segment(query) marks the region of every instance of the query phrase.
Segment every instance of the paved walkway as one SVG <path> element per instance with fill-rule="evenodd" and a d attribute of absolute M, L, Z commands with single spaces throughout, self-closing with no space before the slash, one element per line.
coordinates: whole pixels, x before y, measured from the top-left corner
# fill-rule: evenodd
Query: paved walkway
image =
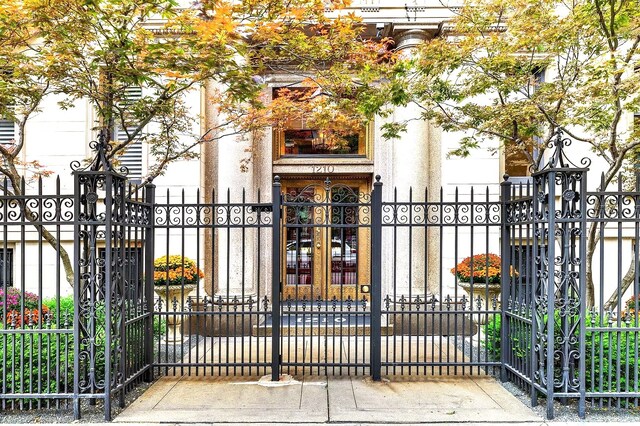
<path fill-rule="evenodd" d="M 324 423 L 328 422 L 385 424 L 390 423 L 505 422 L 538 422 L 542 420 L 491 377 L 483 374 L 472 376 L 462 374 L 457 376 L 421 375 L 410 376 L 392 375 L 380 382 L 374 382 L 365 374 L 348 376 L 346 372 L 325 376 L 314 375 L 304 368 L 297 370 L 298 376 L 283 375 L 280 382 L 271 382 L 270 377 L 212 376 L 208 369 L 192 369 L 192 373 L 198 370 L 199 375 L 167 376 L 160 379 L 114 420 L 120 423 Z M 360 350 L 356 350 L 354 339 L 335 338 L 313 337 L 288 339 L 283 346 L 283 353 L 287 359 L 301 353 L 305 362 L 333 360 L 341 353 L 341 360 L 362 361 L 367 360 L 368 337 L 361 337 Z M 185 357 L 185 361 L 211 362 L 218 364 L 230 360 L 248 359 L 247 347 L 256 347 L 243 340 L 222 340 L 218 342 L 214 339 L 208 343 L 205 339 Z M 404 351 L 396 355 L 399 360 L 412 353 L 412 360 L 441 360 L 456 355 L 460 361 L 465 356 L 453 346 L 414 338 L 405 342 Z M 311 346 L 312 339 L 323 343 Z M 221 341 L 229 344 L 221 346 Z"/>
<path fill-rule="evenodd" d="M 239 378 L 199 377 L 164 377 L 157 382 L 142 396 L 116 418 L 115 422 L 134 423 L 158 422 L 167 423 L 323 423 L 329 422 L 354 423 L 497 422 L 541 422 L 540 418 L 503 388 L 498 382 L 488 376 L 430 377 L 396 377 L 378 383 L 362 377 L 305 377 L 300 380 L 285 375 L 280 382 L 272 383 L 266 377 L 260 380 Z"/>

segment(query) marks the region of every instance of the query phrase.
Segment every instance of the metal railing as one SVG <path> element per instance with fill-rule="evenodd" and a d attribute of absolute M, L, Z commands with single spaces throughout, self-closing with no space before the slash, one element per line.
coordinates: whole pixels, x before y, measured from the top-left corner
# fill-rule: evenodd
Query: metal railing
<path fill-rule="evenodd" d="M 0 406 L 1 410 L 44 408 L 59 408 L 73 398 L 73 368 L 74 350 L 73 327 L 73 308 L 70 285 L 66 282 L 62 257 L 58 255 L 63 248 L 63 241 L 71 237 L 74 218 L 74 197 L 61 193 L 60 179 L 56 180 L 53 190 L 46 188 L 41 178 L 32 182 L 21 181 L 18 190 L 0 192 L 0 257 L 2 261 L 0 292 Z M 5 178 L 3 189 L 12 187 Z"/>
<path fill-rule="evenodd" d="M 92 145 L 97 151 L 95 161 L 83 169 L 75 165 L 73 194 L 62 195 L 59 180 L 49 196 L 40 182 L 22 182 L 17 195 L 9 191 L 0 194 L 0 403 L 3 410 L 59 407 L 72 403 L 76 419 L 82 415 L 82 401 L 104 400 L 105 418 L 110 419 L 113 400 L 122 407 L 125 395 L 138 383 L 162 375 L 267 375 L 352 374 L 373 376 L 410 375 L 498 374 L 530 392 L 532 404 L 545 397 L 548 417 L 553 417 L 553 401 L 576 399 L 581 417 L 587 407 L 638 408 L 640 364 L 638 333 L 640 222 L 640 183 L 629 189 L 620 184 L 616 191 L 587 191 L 587 168 L 571 165 L 562 150 L 566 141 L 559 134 L 549 163 L 524 186 L 505 181 L 498 187 L 418 194 L 409 188 L 386 188 L 377 176 L 369 193 L 346 183 L 323 183 L 284 189 L 277 176 L 266 201 L 259 191 L 156 193 L 153 184 L 136 190 L 107 159 L 109 149 L 103 138 Z"/>

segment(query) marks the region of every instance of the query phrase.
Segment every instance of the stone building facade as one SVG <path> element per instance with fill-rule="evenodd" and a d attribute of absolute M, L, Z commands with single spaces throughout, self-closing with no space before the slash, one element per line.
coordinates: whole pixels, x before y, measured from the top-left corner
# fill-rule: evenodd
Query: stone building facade
<path fill-rule="evenodd" d="M 386 140 L 381 135 L 381 126 L 388 120 L 415 118 L 420 116 L 419 106 L 399 108 L 388 119 L 378 117 L 361 132 L 348 152 L 336 153 L 323 152 L 317 141 L 319 129 L 306 129 L 303 124 L 281 132 L 267 131 L 259 141 L 243 136 L 226 137 L 214 143 L 201 145 L 199 160 L 182 161 L 171 164 L 165 174 L 156 179 L 158 199 L 165 197 L 180 198 L 182 189 L 192 199 L 199 188 L 204 200 L 211 200 L 213 189 L 220 200 L 229 193 L 232 200 L 239 201 L 244 187 L 246 200 L 269 199 L 275 176 L 280 178 L 284 191 L 297 191 L 310 184 L 322 185 L 326 180 L 344 185 L 364 194 L 370 193 L 376 174 L 382 177 L 384 199 L 407 199 L 411 187 L 413 199 L 434 201 L 441 197 L 469 197 L 472 188 L 497 200 L 502 174 L 513 172 L 502 154 L 494 154 L 487 150 L 478 150 L 469 158 L 450 158 L 446 154 L 457 146 L 463 134 L 447 133 L 426 120 L 411 120 L 399 140 Z M 96 117 L 88 102 L 78 101 L 73 108 L 61 111 L 54 96 L 45 101 L 41 112 L 28 122 L 26 129 L 27 145 L 24 154 L 23 161 L 37 160 L 62 177 L 62 192 L 72 192 L 70 162 L 90 157 L 89 142 L 95 138 L 92 129 Z M 383 282 L 395 281 L 400 293 L 408 293 L 409 289 L 437 293 L 455 293 L 456 282 L 449 270 L 460 260 L 470 254 L 456 249 L 452 230 L 429 231 L 409 236 L 400 231 L 397 238 L 413 240 L 412 255 L 400 255 L 390 242 L 382 248 L 384 259 L 395 259 L 395 268 L 383 268 Z M 387 0 L 355 0 L 345 12 L 354 12 L 362 16 L 368 35 L 394 38 L 396 50 L 410 57 L 418 44 L 439 36 L 453 11 L 436 0 L 417 0 L 406 2 Z M 246 248 L 239 244 L 227 244 L 227 240 L 237 238 L 233 234 L 199 238 L 191 230 L 173 239 L 186 238 L 184 255 L 199 258 L 203 266 L 214 272 L 205 278 L 203 290 L 211 296 L 238 293 L 242 282 L 255 281 L 254 286 L 269 286 L 257 281 L 255 264 L 269 265 L 269 241 L 263 241 L 266 249 L 260 251 L 262 259 L 256 259 L 255 250 L 239 253 Z M 199 134 L 219 122 L 215 106 L 207 101 L 216 89 L 212 83 L 187 92 L 188 103 L 197 120 L 192 131 Z M 337 250 L 341 257 L 349 250 L 355 251 L 355 236 L 325 238 L 320 242 L 298 235 L 298 251 L 301 244 L 338 244 Z M 31 250 L 37 250 L 36 233 L 28 230 L 27 247 L 24 251 L 18 241 L 6 241 L 13 253 L 13 263 L 19 265 Z M 297 82 L 287 75 L 269 75 L 264 94 L 269 99 L 282 86 L 295 86 Z M 473 253 L 500 251 L 498 229 L 477 240 Z M 145 174 L 150 156 L 147 147 L 143 145 L 126 161 Z M 26 258 L 26 269 L 12 271 L 13 282 L 36 282 L 20 274 L 32 274 Z M 367 250 L 357 250 L 355 268 L 367 268 Z M 0 136 L 7 143 L 11 136 L 10 124 L 2 123 Z M 71 234 L 63 234 L 64 245 L 72 251 Z M 166 247 L 158 243 L 157 254 L 164 254 Z M 250 161 L 245 169 L 239 166 L 249 155 Z M 217 258 L 231 259 L 231 262 L 218 262 Z M 325 270 L 328 265 L 317 265 L 318 270 Z M 364 272 L 359 279 L 364 282 L 368 279 Z M 359 247 L 366 247 L 366 241 L 359 241 Z M 364 234 L 356 237 L 367 240 L 368 236 Z M 296 280 L 311 280 L 299 275 Z M 161 229 L 158 241 L 164 241 Z M 170 248 L 168 254 L 179 251 Z"/>

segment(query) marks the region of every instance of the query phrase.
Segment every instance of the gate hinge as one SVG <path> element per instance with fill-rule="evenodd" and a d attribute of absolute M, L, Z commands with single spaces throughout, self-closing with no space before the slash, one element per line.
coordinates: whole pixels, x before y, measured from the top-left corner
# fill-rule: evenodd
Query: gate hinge
<path fill-rule="evenodd" d="M 281 280 L 279 283 L 279 290 L 281 294 L 283 291 L 283 283 Z"/>
<path fill-rule="evenodd" d="M 282 354 L 279 354 L 279 358 L 277 359 L 279 359 L 279 363 L 282 364 Z"/>

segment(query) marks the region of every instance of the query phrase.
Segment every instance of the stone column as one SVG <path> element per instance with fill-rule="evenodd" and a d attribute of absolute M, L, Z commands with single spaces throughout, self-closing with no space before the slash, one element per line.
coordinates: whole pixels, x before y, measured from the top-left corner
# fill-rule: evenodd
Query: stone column
<path fill-rule="evenodd" d="M 256 195 L 253 165 L 251 159 L 253 144 L 251 136 L 242 134 L 223 137 L 207 143 L 203 151 L 205 168 L 203 178 L 205 197 L 210 202 L 215 189 L 215 203 L 219 206 L 212 214 L 213 223 L 224 225 L 215 230 L 214 236 L 208 231 L 205 236 L 205 261 L 214 280 L 207 280 L 206 285 L 207 292 L 215 297 L 241 297 L 244 291 L 245 298 L 255 293 L 254 270 L 255 236 L 255 228 L 235 228 L 223 226 L 230 223 L 237 225 L 247 221 L 252 212 L 240 206 L 225 207 L 227 203 L 256 202 Z M 205 121 L 207 129 L 213 128 L 226 120 L 218 110 L 215 101 L 215 93 L 225 89 L 212 82 L 205 84 Z M 233 128 L 220 129 L 219 133 L 233 133 Z"/>
<path fill-rule="evenodd" d="M 212 190 L 217 187 L 218 149 L 218 145 L 215 141 L 203 143 L 201 162 L 203 166 L 201 169 L 201 184 L 204 202 L 207 203 L 212 203 Z M 215 244 L 211 230 L 206 230 L 204 237 L 205 285 L 205 293 L 211 297 L 214 293 L 213 282 L 217 272 L 213 258 L 213 254 L 215 250 Z M 202 110 L 204 114 L 202 122 L 201 134 L 204 134 L 207 130 L 215 127 L 218 121 L 215 105 L 212 101 L 212 98 L 215 87 L 214 82 L 210 80 L 205 83 L 203 89 Z"/>
<path fill-rule="evenodd" d="M 224 206 L 226 203 L 245 203 L 255 201 L 255 196 L 253 174 L 253 167 L 244 163 L 251 156 L 252 142 L 250 135 L 236 135 L 218 139 L 218 154 L 217 203 L 223 206 L 216 211 L 216 220 L 221 220 L 225 225 L 238 224 L 246 224 L 247 218 L 254 213 L 245 208 L 237 206 Z M 255 228 L 234 228 L 225 226 L 217 230 L 216 235 L 217 251 L 216 255 L 217 265 L 216 296 L 228 297 L 241 296 L 243 292 L 247 296 L 255 293 L 254 289 L 255 283 L 253 278 L 254 272 Z"/>
<path fill-rule="evenodd" d="M 405 107 L 398 107 L 394 115 L 397 122 L 407 120 L 407 129 L 398 140 L 393 141 L 393 182 L 388 182 L 397 189 L 397 201 L 408 201 L 410 196 L 415 201 L 424 201 L 427 188 L 429 201 L 436 200 L 439 195 L 440 181 L 440 143 L 439 132 L 428 121 L 421 119 L 422 109 L 416 104 L 411 103 Z M 396 254 L 392 249 L 386 248 L 394 257 L 396 271 L 395 276 L 396 298 L 408 295 L 410 287 L 412 295 L 424 295 L 425 284 L 430 292 L 437 292 L 439 281 L 439 245 L 437 229 L 427 232 L 421 226 L 413 226 L 410 234 L 408 227 L 396 229 Z M 414 54 L 417 46 L 430 38 L 425 30 L 413 29 L 399 33 L 396 37 L 396 45 L 402 56 L 410 57 Z M 422 210 L 413 209 L 412 212 L 399 212 L 398 220 L 404 223 L 420 221 L 424 214 Z M 393 284 L 393 275 L 387 273 L 389 285 Z M 411 255 L 409 255 L 409 244 L 411 244 Z"/>
<path fill-rule="evenodd" d="M 242 204 L 257 202 L 257 191 L 254 179 L 253 142 L 251 135 L 239 134 L 214 139 L 204 145 L 202 162 L 204 166 L 202 179 L 205 202 L 214 202 L 217 206 L 211 213 L 211 223 L 218 225 L 214 230 L 206 230 L 204 234 L 205 242 L 205 290 L 208 296 L 214 300 L 217 309 L 230 312 L 256 310 L 258 305 L 256 298 L 257 229 L 253 226 L 240 226 L 251 222 L 256 213 Z M 240 335 L 250 335 L 252 318 L 240 315 L 230 315 L 218 318 L 213 322 L 210 317 L 202 317 L 198 326 L 207 335 L 226 335 L 234 332 Z M 209 80 L 205 85 L 203 104 L 204 116 L 203 133 L 226 121 L 225 116 L 219 111 L 216 102 L 217 93 L 225 88 Z M 233 133 L 234 128 L 222 128 L 212 133 L 212 137 Z M 200 302 L 194 305 L 195 310 L 211 310 L 211 306 L 204 306 Z M 251 298 L 251 308 L 246 302 Z"/>
<path fill-rule="evenodd" d="M 428 155 L 429 169 L 429 178 L 427 183 L 428 193 L 428 201 L 435 202 L 440 201 L 440 193 L 442 185 L 441 177 L 442 175 L 442 152 L 441 148 L 442 140 L 442 130 L 431 122 L 428 123 L 429 139 Z M 427 230 L 426 242 L 427 258 L 430 266 L 427 275 L 427 287 L 430 292 L 434 294 L 440 294 L 440 278 L 443 265 L 441 265 L 441 245 L 439 229 L 432 227 Z M 441 294 L 439 299 L 445 296 Z"/>
<path fill-rule="evenodd" d="M 270 128 L 264 130 L 254 141 L 252 156 L 252 161 L 254 177 L 254 187 L 260 190 L 260 203 L 271 203 L 272 186 L 274 178 L 273 173 L 273 135 Z M 271 281 L 272 273 L 272 228 L 266 227 L 261 229 L 260 233 L 259 248 L 259 257 L 256 249 L 255 270 L 255 274 L 256 280 L 260 277 L 255 287 L 257 294 L 262 298 L 266 295 L 272 301 Z M 264 89 L 262 94 L 265 103 L 269 103 L 272 98 L 272 87 L 268 85 Z M 261 219 L 271 222 L 272 214 L 266 213 Z"/>

